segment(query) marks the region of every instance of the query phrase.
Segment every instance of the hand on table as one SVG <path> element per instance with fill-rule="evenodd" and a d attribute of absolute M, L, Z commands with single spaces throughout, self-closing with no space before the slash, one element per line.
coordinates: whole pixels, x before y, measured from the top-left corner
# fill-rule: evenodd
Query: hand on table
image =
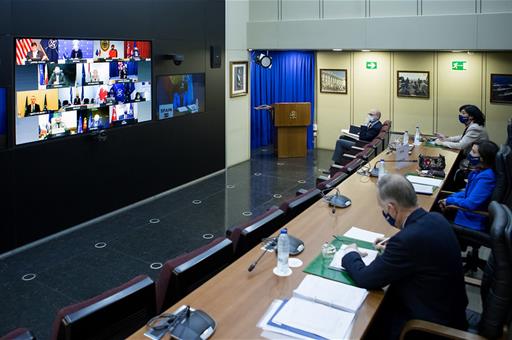
<path fill-rule="evenodd" d="M 373 243 L 375 249 L 382 252 L 383 251 L 385 250 L 386 246 L 387 243 L 389 239 L 387 238 L 377 238 Z"/>
<path fill-rule="evenodd" d="M 347 245 L 345 249 L 344 250 L 344 255 L 350 252 L 355 251 L 362 257 L 364 257 L 368 255 L 368 253 L 364 251 L 359 249 L 355 243 L 354 243 Z"/>

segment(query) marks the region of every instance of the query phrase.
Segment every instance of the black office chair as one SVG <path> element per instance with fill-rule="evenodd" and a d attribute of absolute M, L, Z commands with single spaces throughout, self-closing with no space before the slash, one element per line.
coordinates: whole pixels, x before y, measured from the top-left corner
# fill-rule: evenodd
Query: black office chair
<path fill-rule="evenodd" d="M 85 301 L 65 307 L 59 310 L 53 324 L 52 340 L 112 339 L 124 339 L 145 325 L 147 321 L 156 314 L 155 301 L 155 284 L 148 276 L 140 275 L 124 284 Z"/>
<path fill-rule="evenodd" d="M 332 177 L 322 176 L 317 177 L 316 186 L 319 190 L 322 190 L 326 194 L 329 190 L 334 188 L 344 181 L 348 176 L 347 174 L 342 171 L 335 173 Z"/>
<path fill-rule="evenodd" d="M 496 339 L 502 336 L 504 326 L 510 321 L 509 317 L 512 309 L 512 259 L 511 255 L 512 243 L 512 214 L 509 207 L 494 201 L 489 205 L 491 254 L 485 268 L 481 289 L 481 294 L 483 310 L 481 315 L 473 311 L 467 310 L 466 314 L 469 324 L 469 332 L 458 330 L 445 326 L 420 320 L 411 320 L 404 326 L 400 339 L 416 339 L 427 334 L 434 335 L 439 338 L 456 339 L 485 339 L 480 336 L 490 339 Z"/>
<path fill-rule="evenodd" d="M 257 245 L 261 243 L 262 239 L 268 237 L 284 225 L 286 222 L 285 212 L 277 207 L 272 207 L 264 213 L 243 224 L 234 226 L 230 228 L 226 231 L 226 235 L 230 238 L 233 243 L 235 258 L 238 258 Z"/>
<path fill-rule="evenodd" d="M 490 247 L 490 237 L 488 231 L 478 231 L 453 224 L 453 227 L 461 244 L 472 248 L 464 259 L 466 271 L 475 271 L 479 268 L 484 269 L 486 261 L 479 258 L 479 247 Z M 507 172 L 512 172 L 512 153 L 510 148 L 506 145 L 502 145 L 496 156 L 496 186 L 493 192 L 491 200 L 506 204 L 512 200 L 512 191 L 510 187 L 512 183 L 508 177 Z M 447 210 L 466 210 L 457 206 L 447 206 Z M 475 211 L 473 212 L 487 217 L 488 213 L 484 211 Z"/>
<path fill-rule="evenodd" d="M 156 285 L 157 312 L 161 313 L 206 281 L 230 264 L 233 258 L 233 248 L 232 241 L 224 237 L 220 237 L 207 244 L 191 252 L 168 261 L 164 264 Z"/>
<path fill-rule="evenodd" d="M 0 340 L 34 340 L 36 339 L 33 333 L 29 330 L 25 328 L 18 328 L 11 331 L 3 336 L 0 337 Z"/>
<path fill-rule="evenodd" d="M 321 192 L 318 188 L 313 188 L 302 194 L 298 196 L 292 198 L 282 203 L 279 208 L 285 212 L 286 223 L 291 220 L 297 216 L 321 198 Z"/>

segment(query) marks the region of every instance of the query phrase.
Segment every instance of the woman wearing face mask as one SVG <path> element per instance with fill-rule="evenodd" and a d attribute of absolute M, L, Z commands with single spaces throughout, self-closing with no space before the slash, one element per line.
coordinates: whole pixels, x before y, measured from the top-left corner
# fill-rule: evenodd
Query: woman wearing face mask
<path fill-rule="evenodd" d="M 494 142 L 488 141 L 484 141 L 474 145 L 471 151 L 472 157 L 478 157 L 479 162 L 468 176 L 468 182 L 464 190 L 453 194 L 443 200 L 438 201 L 443 212 L 447 206 L 453 205 L 466 209 L 464 210 L 458 210 L 455 220 L 455 224 L 476 230 L 485 230 L 486 226 L 486 219 L 484 216 L 470 212 L 475 210 L 485 211 L 491 199 L 492 194 L 496 185 L 495 165 L 496 155 L 499 148 Z"/>
<path fill-rule="evenodd" d="M 464 105 L 459 108 L 459 122 L 465 125 L 465 128 L 463 134 L 458 136 L 447 137 L 441 134 L 437 134 L 438 139 L 434 142 L 438 145 L 444 146 L 449 148 L 463 150 L 467 153 L 473 143 L 488 140 L 488 135 L 485 129 L 485 117 L 478 107 L 471 105 Z"/>

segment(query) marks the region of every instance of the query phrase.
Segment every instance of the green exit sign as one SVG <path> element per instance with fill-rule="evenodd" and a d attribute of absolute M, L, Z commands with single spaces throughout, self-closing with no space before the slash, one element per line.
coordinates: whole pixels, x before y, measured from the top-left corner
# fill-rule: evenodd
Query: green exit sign
<path fill-rule="evenodd" d="M 377 69 L 377 62 L 373 61 L 367 61 L 366 64 L 366 69 L 372 70 Z"/>
<path fill-rule="evenodd" d="M 451 65 L 451 69 L 454 70 L 458 71 L 462 71 L 466 70 L 466 61 L 452 61 Z"/>

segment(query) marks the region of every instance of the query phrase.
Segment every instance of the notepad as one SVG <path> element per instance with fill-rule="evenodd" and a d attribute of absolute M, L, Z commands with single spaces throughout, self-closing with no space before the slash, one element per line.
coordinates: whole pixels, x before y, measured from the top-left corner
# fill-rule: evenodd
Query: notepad
<path fill-rule="evenodd" d="M 350 329 L 351 324 L 355 316 L 355 314 L 330 307 L 300 298 L 293 297 L 285 302 L 282 306 L 269 322 L 269 324 L 274 325 L 311 338 L 341 339 L 345 338 L 346 334 Z"/>
<path fill-rule="evenodd" d="M 424 177 L 411 175 L 407 175 L 406 178 L 412 183 L 420 184 L 425 185 L 439 187 L 443 184 L 443 180 L 434 178 Z"/>
<path fill-rule="evenodd" d="M 344 236 L 359 240 L 365 241 L 371 243 L 372 243 L 378 238 L 383 238 L 384 234 L 377 233 L 366 230 L 353 226 L 344 234 Z"/>
<path fill-rule="evenodd" d="M 412 183 L 414 189 L 416 193 L 423 194 L 432 195 L 435 187 L 433 186 L 420 184 L 416 183 Z"/>
<path fill-rule="evenodd" d="M 341 264 L 344 251 L 344 249 L 348 246 L 346 245 L 342 245 L 340 249 L 336 252 L 329 266 L 330 269 L 339 270 L 345 270 L 345 268 Z M 378 256 L 378 252 L 377 250 L 367 249 L 360 249 L 368 254 L 364 257 L 362 257 L 362 259 L 366 266 L 370 265 L 376 258 Z"/>
<path fill-rule="evenodd" d="M 356 140 L 359 140 L 359 135 L 357 134 L 351 133 L 349 130 L 345 129 L 341 129 L 341 133 L 346 136 Z"/>
<path fill-rule="evenodd" d="M 338 309 L 354 313 L 359 309 L 369 292 L 365 289 L 356 287 L 312 275 L 306 275 L 306 276 L 301 283 L 294 291 L 294 296 L 329 306 Z"/>

